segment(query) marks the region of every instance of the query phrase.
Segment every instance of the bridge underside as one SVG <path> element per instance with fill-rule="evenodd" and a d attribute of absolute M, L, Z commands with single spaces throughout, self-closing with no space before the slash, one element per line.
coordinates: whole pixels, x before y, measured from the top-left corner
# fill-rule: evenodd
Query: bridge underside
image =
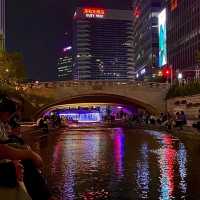
<path fill-rule="evenodd" d="M 56 106 L 69 104 L 88 103 L 106 103 L 110 104 L 111 103 L 115 104 L 119 104 L 131 107 L 132 106 L 138 107 L 139 108 L 144 109 L 150 112 L 151 113 L 156 114 L 157 112 L 156 108 L 155 108 L 148 104 L 146 104 L 141 101 L 136 100 L 131 98 L 124 97 L 124 96 L 110 94 L 93 94 L 89 95 L 83 95 L 71 97 L 69 97 L 56 101 L 53 103 L 42 108 L 38 111 L 34 117 L 35 119 L 39 117 L 48 111 L 53 110 L 53 108 L 56 108 Z"/>

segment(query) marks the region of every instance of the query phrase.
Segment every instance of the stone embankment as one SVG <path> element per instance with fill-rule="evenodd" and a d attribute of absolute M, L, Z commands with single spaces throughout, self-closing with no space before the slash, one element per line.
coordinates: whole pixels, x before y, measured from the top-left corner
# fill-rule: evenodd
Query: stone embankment
<path fill-rule="evenodd" d="M 176 114 L 175 113 L 177 112 L 184 111 L 188 119 L 195 120 L 197 120 L 199 116 L 200 112 L 199 113 L 200 107 L 200 94 L 196 95 L 183 97 L 178 97 L 170 99 L 167 100 L 167 108 L 168 112 Z"/>

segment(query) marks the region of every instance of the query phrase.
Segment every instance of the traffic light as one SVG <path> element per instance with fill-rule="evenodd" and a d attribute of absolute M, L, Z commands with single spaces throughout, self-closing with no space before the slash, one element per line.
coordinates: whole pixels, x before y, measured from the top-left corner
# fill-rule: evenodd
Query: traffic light
<path fill-rule="evenodd" d="M 162 73 L 164 77 L 169 78 L 171 75 L 171 69 L 172 71 L 171 67 L 167 66 L 163 68 Z"/>

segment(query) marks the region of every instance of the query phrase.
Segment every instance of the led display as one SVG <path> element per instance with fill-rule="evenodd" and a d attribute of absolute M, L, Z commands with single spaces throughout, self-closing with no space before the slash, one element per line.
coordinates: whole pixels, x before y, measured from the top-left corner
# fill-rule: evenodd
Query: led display
<path fill-rule="evenodd" d="M 161 67 L 167 64 L 167 41 L 166 24 L 166 9 L 165 9 L 159 14 L 158 18 L 159 24 L 159 66 Z"/>
<path fill-rule="evenodd" d="M 83 10 L 83 14 L 88 18 L 104 18 L 105 12 L 105 10 L 104 9 L 94 8 L 84 8 Z"/>

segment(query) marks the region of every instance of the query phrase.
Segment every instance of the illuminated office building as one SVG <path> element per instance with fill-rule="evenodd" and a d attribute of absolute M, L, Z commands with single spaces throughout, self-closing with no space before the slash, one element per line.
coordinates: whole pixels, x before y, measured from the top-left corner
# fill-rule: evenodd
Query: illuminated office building
<path fill-rule="evenodd" d="M 72 73 L 73 67 L 73 62 L 72 47 L 70 46 L 65 48 L 64 48 L 58 60 L 57 68 L 58 74 L 58 79 L 61 80 L 73 80 L 73 71 Z"/>
<path fill-rule="evenodd" d="M 167 3 L 167 40 L 167 44 L 168 60 L 169 64 L 173 66 L 174 71 L 187 71 L 194 70 L 197 66 L 197 61 L 196 56 L 198 51 L 200 51 L 200 0 L 168 0 Z"/>
<path fill-rule="evenodd" d="M 158 16 L 162 9 L 163 5 L 163 0 L 133 0 L 133 19 L 134 39 L 134 43 L 133 41 L 134 49 L 134 55 L 135 65 L 136 71 L 138 75 L 145 75 L 152 74 L 154 70 L 156 70 L 159 66 L 159 48 L 158 25 Z"/>
<path fill-rule="evenodd" d="M 133 37 L 132 16 L 132 12 L 127 10 L 115 10 L 96 8 L 87 8 L 83 7 L 77 9 L 74 15 L 74 29 L 73 33 L 74 37 L 73 41 L 75 68 L 74 75 L 74 79 L 79 80 L 122 80 L 133 79 L 134 68 L 133 51 Z"/>
<path fill-rule="evenodd" d="M 0 50 L 5 49 L 5 0 L 0 0 Z"/>

